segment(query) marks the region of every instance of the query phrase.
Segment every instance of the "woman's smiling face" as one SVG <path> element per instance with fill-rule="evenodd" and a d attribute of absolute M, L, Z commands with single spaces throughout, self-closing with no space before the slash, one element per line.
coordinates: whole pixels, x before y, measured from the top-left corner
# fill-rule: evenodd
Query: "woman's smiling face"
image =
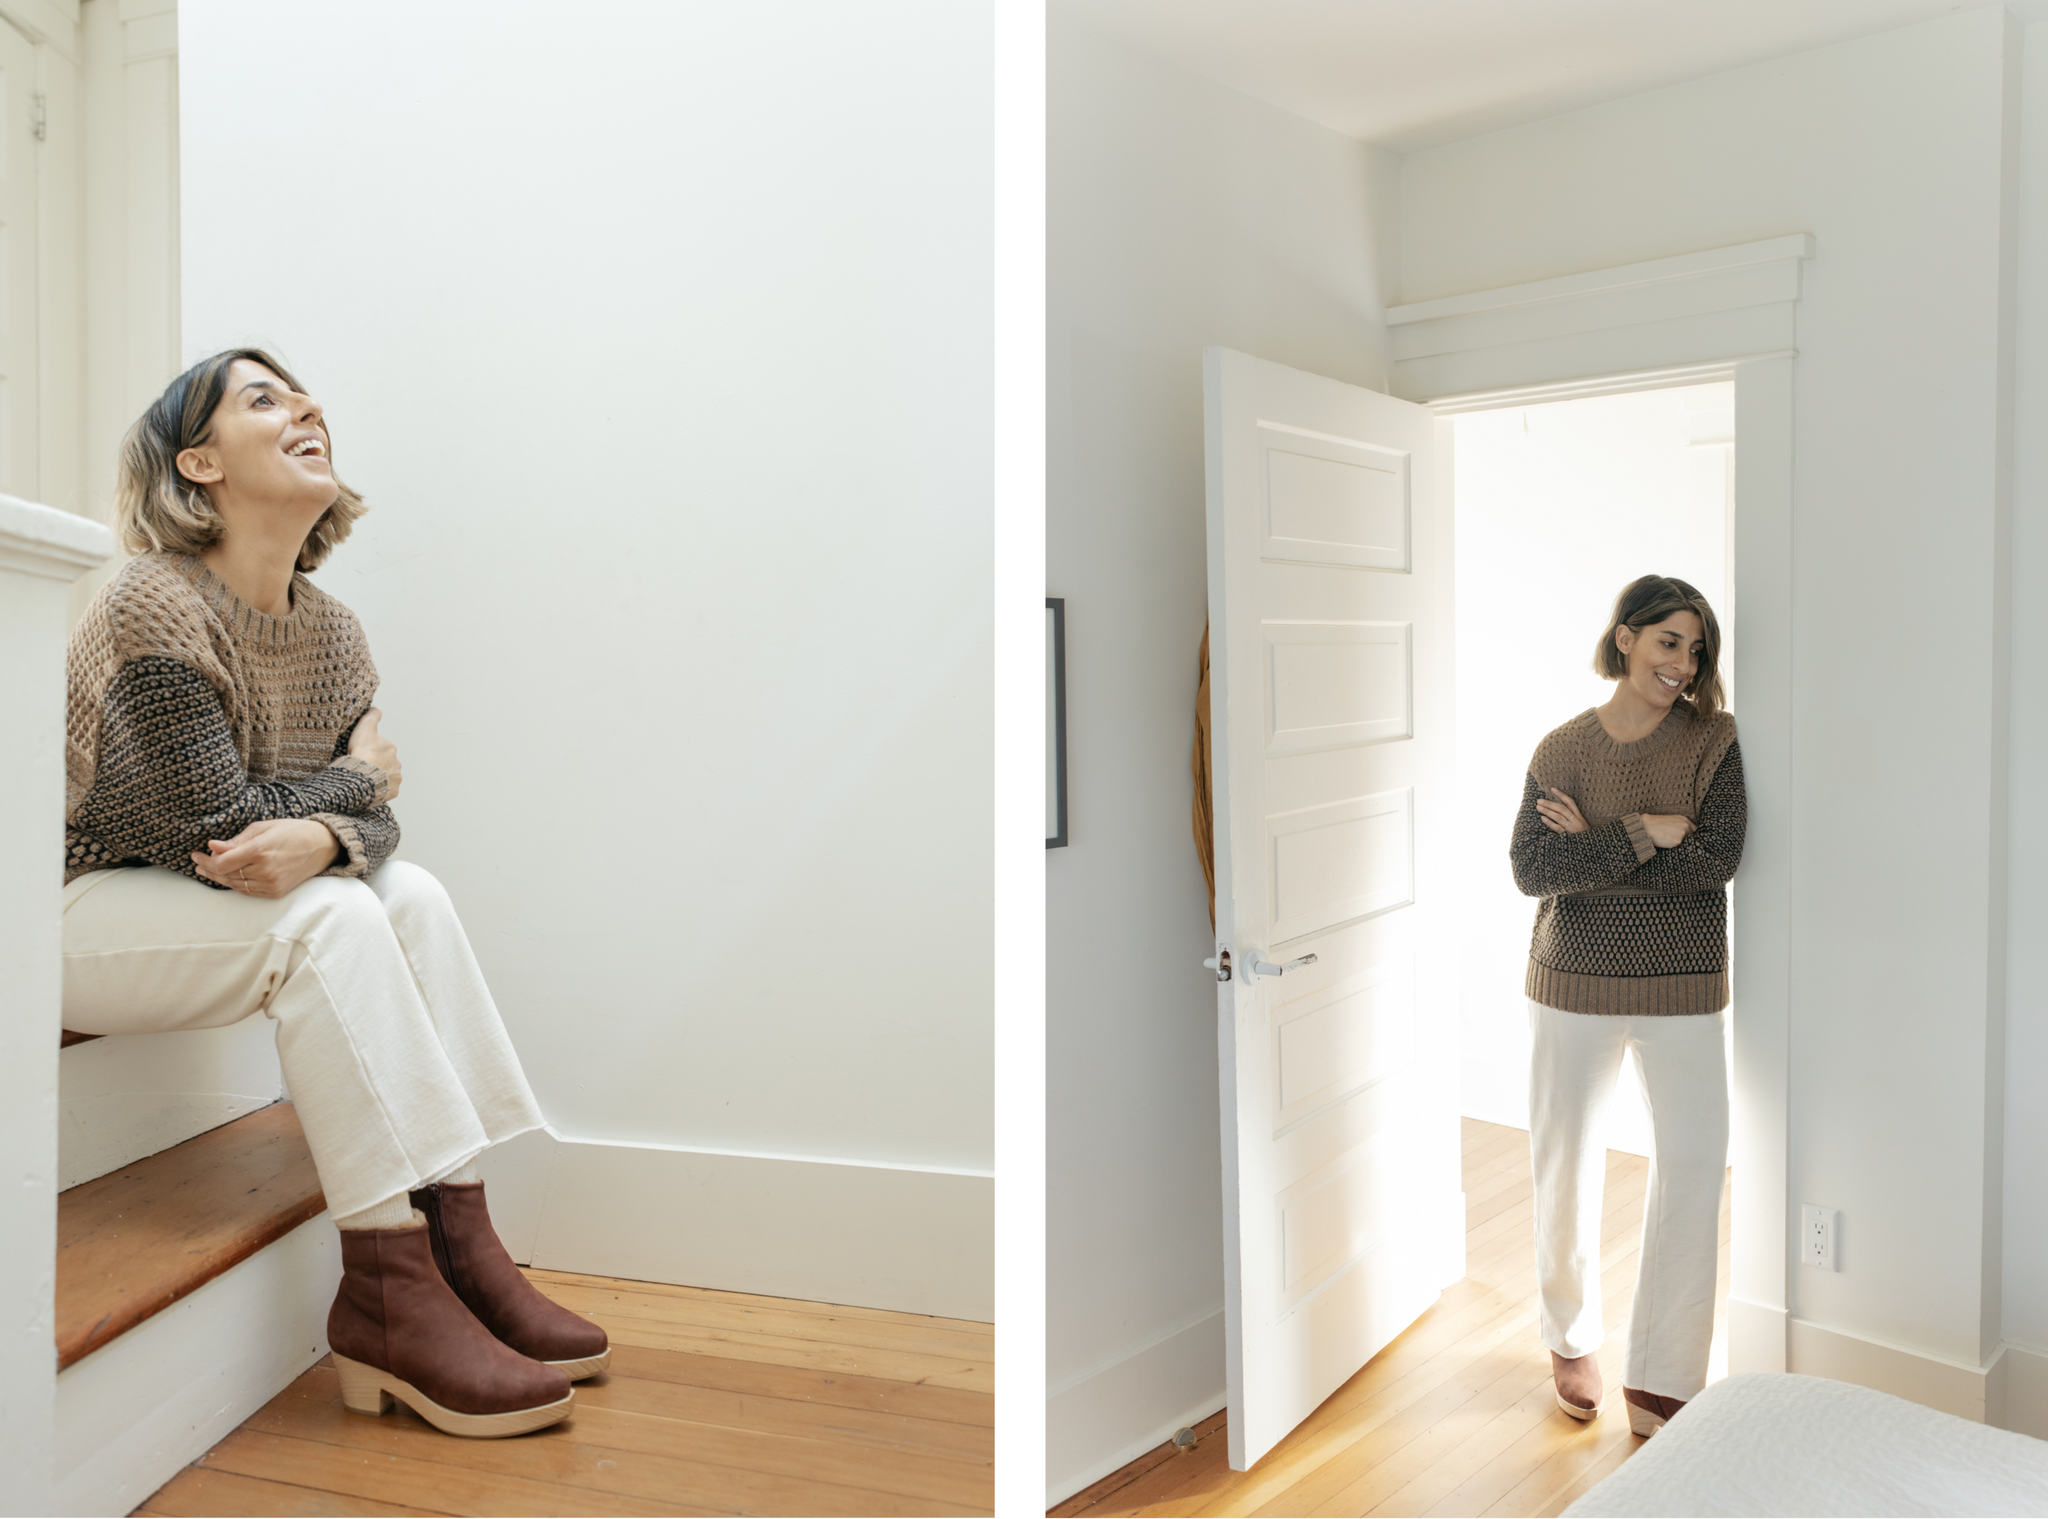
<path fill-rule="evenodd" d="M 1704 630 L 1700 617 L 1692 611 L 1679 611 L 1657 624 L 1636 630 L 1623 625 L 1616 629 L 1616 644 L 1627 658 L 1627 684 L 1645 702 L 1664 709 L 1672 706 L 1694 679 L 1704 647 Z"/>
<path fill-rule="evenodd" d="M 208 424 L 208 435 L 204 443 L 180 453 L 177 465 L 189 480 L 225 489 L 237 497 L 279 505 L 298 505 L 325 510 L 338 495 L 321 406 L 310 397 L 293 390 L 281 377 L 251 360 L 237 359 L 230 368 L 221 400 Z"/>

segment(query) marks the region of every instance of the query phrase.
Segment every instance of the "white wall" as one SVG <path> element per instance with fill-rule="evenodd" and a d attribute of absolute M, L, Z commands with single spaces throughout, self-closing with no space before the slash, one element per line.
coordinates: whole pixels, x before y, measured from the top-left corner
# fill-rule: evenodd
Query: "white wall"
<path fill-rule="evenodd" d="M 2002 13 L 1982 11 L 1743 69 L 1412 156 L 1403 164 L 1402 296 L 1416 300 L 1805 231 L 1819 239 L 1799 311 L 1795 509 L 1796 717 L 1790 1199 L 1842 1209 L 1842 1272 L 1790 1267 L 1793 1318 L 1938 1364 L 1977 1368 L 1997 1353 L 2004 891 L 2005 387 L 2002 374 L 2012 260 L 2006 178 L 2018 106 Z"/>
<path fill-rule="evenodd" d="M 1201 348 L 1216 343 L 1362 385 L 1385 388 L 1384 290 L 1390 288 L 1392 157 L 1129 50 L 1055 9 L 1049 41 L 1048 593 L 1067 597 L 1070 847 L 1048 854 L 1048 1485 L 1057 1500 L 1223 1404 L 1222 1273 L 1214 985 L 1198 961 L 1213 952 L 1203 882 L 1190 834 L 1192 711 L 1205 603 Z"/>
<path fill-rule="evenodd" d="M 595 1146 L 680 1155 L 671 1171 L 620 1158 L 617 1176 L 665 1177 L 599 1211 L 629 1232 L 574 1256 L 576 1229 L 538 1227 L 574 1259 L 744 1286 L 753 1221 L 716 1200 L 772 1190 L 783 1159 L 811 1165 L 839 1195 L 877 1199 L 813 1230 L 812 1289 L 852 1300 L 986 1316 L 991 1153 L 990 20 L 983 8 L 907 0 L 853 9 L 798 0 L 739 8 L 634 3 L 588 26 L 554 8 L 373 3 L 288 7 L 210 0 L 181 16 L 184 338 L 187 359 L 236 343 L 272 344 L 327 405 L 340 470 L 374 509 L 320 579 L 362 617 L 379 661 L 386 726 L 407 760 L 403 852 L 448 883 L 554 1130 L 585 1144 L 556 1170 L 550 1206 L 585 1219 Z M 903 1282 L 834 1270 L 894 1249 Z M 928 1209 L 902 1201 L 904 1171 L 930 1177 Z M 928 1262 L 935 1209 L 954 1256 Z M 780 1207 L 799 1217 L 817 1194 L 793 1185 Z"/>
<path fill-rule="evenodd" d="M 2048 396 L 2048 81 L 2048 23 L 2026 29 L 2019 309 L 2012 562 L 2010 922 L 2006 1062 L 2003 1291 L 2004 1336 L 2009 1346 L 2032 1353 L 2012 1369 L 2027 1368 L 2040 1405 L 2028 1432 L 2048 1439 L 2048 1099 L 2048 855 L 2048 800 L 2040 783 L 2048 756 L 2048 551 L 2048 430 L 2039 425 Z"/>
<path fill-rule="evenodd" d="M 1715 606 L 1725 639 L 1721 669 L 1725 686 L 1732 680 L 1733 625 L 1728 597 L 1728 446 L 1733 424 L 1733 383 L 1719 383 L 1467 413 L 1454 418 L 1457 580 L 1457 736 L 1461 808 L 1460 967 L 1462 1112 L 1471 1117 L 1527 1129 L 1530 1041 L 1525 982 L 1535 902 L 1515 889 L 1506 850 L 1531 756 L 1544 733 L 1613 695 L 1613 685 L 1593 672 L 1591 652 L 1619 589 L 1644 573 L 1687 579 Z M 1648 1155 L 1651 1131 L 1631 1059 L 1624 1067 L 1604 1133 L 1608 1147 Z"/>

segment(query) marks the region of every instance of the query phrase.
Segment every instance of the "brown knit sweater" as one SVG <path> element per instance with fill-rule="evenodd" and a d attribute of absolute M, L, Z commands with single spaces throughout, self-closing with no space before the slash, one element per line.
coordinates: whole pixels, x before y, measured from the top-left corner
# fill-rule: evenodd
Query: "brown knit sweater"
<path fill-rule="evenodd" d="M 1615 743 L 1591 709 L 1547 735 L 1532 759 L 1509 853 L 1520 891 L 1540 897 L 1525 988 L 1528 997 L 1546 1006 L 1579 1013 L 1642 1015 L 1709 1013 L 1729 1003 L 1725 884 L 1734 876 L 1745 841 L 1746 797 L 1735 720 L 1726 712 L 1704 719 L 1681 701 L 1649 736 L 1630 744 Z M 1553 786 L 1575 800 L 1590 828 L 1579 834 L 1557 834 L 1544 822 L 1535 804 Z M 1670 850 L 1653 846 L 1642 822 L 1643 815 L 1681 815 L 1694 820 L 1696 831 Z"/>
<path fill-rule="evenodd" d="M 372 701 L 379 680 L 361 629 L 351 611 L 299 574 L 292 579 L 290 615 L 272 618 L 246 605 L 196 557 L 151 553 L 132 559 L 94 599 L 71 636 L 68 651 L 66 880 L 115 865 L 154 864 L 200 879 L 189 855 L 264 819 L 316 819 L 340 840 L 332 875 L 365 876 L 390 856 L 400 838 L 383 769 L 347 753 L 349 737 Z"/>

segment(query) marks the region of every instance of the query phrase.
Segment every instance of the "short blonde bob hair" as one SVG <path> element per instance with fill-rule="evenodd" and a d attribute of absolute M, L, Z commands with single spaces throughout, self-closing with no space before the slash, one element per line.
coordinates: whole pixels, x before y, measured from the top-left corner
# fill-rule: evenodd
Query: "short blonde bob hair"
<path fill-rule="evenodd" d="M 1616 640 L 1617 629 L 1624 625 L 1639 633 L 1687 610 L 1697 615 L 1703 628 L 1703 647 L 1694 678 L 1682 693 L 1701 716 L 1711 717 L 1725 707 L 1725 692 L 1717 669 L 1721 640 L 1717 619 L 1706 599 L 1691 585 L 1673 577 L 1645 575 L 1622 589 L 1592 657 L 1594 672 L 1608 680 L 1621 680 L 1627 676 L 1627 660 Z"/>
<path fill-rule="evenodd" d="M 217 543 L 226 529 L 204 486 L 184 478 L 175 460 L 182 451 L 206 443 L 211 421 L 224 395 L 230 368 L 239 359 L 263 366 L 298 393 L 305 389 L 274 357 L 256 348 L 225 350 L 199 362 L 175 379 L 129 430 L 120 449 L 115 496 L 115 528 L 124 546 L 132 553 L 155 551 L 197 554 Z M 297 563 L 301 571 L 317 569 L 368 508 L 361 497 L 336 477 L 337 498 L 315 524 L 300 550 Z"/>

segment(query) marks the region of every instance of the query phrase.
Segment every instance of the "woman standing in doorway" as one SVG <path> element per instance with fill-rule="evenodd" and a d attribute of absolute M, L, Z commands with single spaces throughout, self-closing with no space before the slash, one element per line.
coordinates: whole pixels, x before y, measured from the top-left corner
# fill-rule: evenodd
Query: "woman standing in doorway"
<path fill-rule="evenodd" d="M 1650 1435 L 1704 1387 L 1713 1321 L 1719 1218 L 1729 1132 L 1723 1019 L 1729 999 L 1725 884 L 1734 876 L 1745 841 L 1746 797 L 1735 720 L 1723 709 L 1718 622 L 1706 600 L 1684 581 L 1652 574 L 1624 588 L 1595 650 L 1594 670 L 1617 685 L 1613 697 L 1548 734 L 1531 761 L 1510 852 L 1516 884 L 1540 899 L 1526 981 L 1532 1023 L 1531 1130 L 1541 1334 L 1551 1353 L 1558 1405 L 1574 1418 L 1593 1419 L 1602 1402 L 1600 1252 L 1604 1156 L 1597 1127 L 1627 1048 L 1634 1048 L 1652 1122 L 1653 1148 L 1624 1382 L 1631 1429 Z"/>

